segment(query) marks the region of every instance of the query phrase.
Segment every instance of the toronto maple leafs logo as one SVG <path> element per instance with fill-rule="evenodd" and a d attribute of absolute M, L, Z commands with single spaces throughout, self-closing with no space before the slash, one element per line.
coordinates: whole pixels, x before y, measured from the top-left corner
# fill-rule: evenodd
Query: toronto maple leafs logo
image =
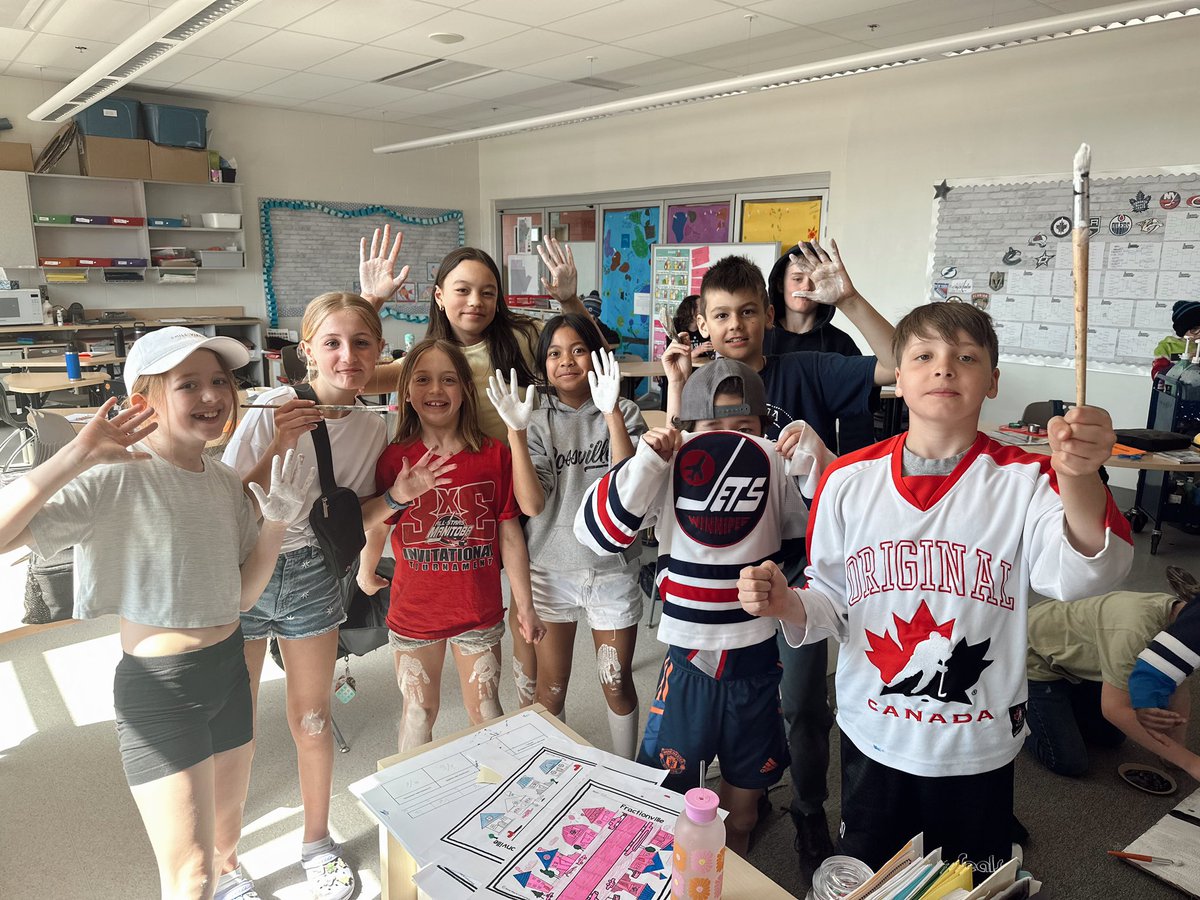
<path fill-rule="evenodd" d="M 896 633 L 895 638 L 886 631 L 880 636 L 868 630 L 866 636 L 871 649 L 867 651 L 867 657 L 878 670 L 884 683 L 882 694 L 899 694 L 911 697 L 923 697 L 945 702 L 972 703 L 967 691 L 978 682 L 981 674 L 994 661 L 984 658 L 990 646 L 990 637 L 977 644 L 970 644 L 964 636 L 953 641 L 954 618 L 941 623 L 935 621 L 926 603 L 922 601 L 911 621 L 906 621 L 893 614 Z"/>

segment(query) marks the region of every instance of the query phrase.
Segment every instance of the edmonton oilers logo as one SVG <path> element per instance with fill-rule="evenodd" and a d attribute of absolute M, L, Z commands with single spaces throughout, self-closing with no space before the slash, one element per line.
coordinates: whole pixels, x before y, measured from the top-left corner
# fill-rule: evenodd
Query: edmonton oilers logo
<path fill-rule="evenodd" d="M 718 547 L 732 546 L 744 540 L 758 524 L 766 507 L 771 475 L 770 462 L 764 449 L 754 440 L 730 431 L 696 434 L 684 443 L 675 458 L 674 499 L 676 519 L 686 535 L 697 543 Z"/>

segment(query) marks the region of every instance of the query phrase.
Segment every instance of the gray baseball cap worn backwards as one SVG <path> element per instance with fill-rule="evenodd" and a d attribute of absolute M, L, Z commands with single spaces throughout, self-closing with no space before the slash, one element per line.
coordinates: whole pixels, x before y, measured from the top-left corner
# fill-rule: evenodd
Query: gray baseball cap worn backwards
<path fill-rule="evenodd" d="M 690 376 L 684 386 L 681 400 L 679 418 L 685 421 L 700 421 L 717 419 L 729 416 L 761 416 L 768 415 L 764 386 L 761 377 L 753 370 L 742 362 L 727 358 L 719 358 L 702 366 Z M 717 387 L 725 380 L 732 377 L 740 381 L 743 400 L 741 404 L 729 406 L 716 404 Z"/>

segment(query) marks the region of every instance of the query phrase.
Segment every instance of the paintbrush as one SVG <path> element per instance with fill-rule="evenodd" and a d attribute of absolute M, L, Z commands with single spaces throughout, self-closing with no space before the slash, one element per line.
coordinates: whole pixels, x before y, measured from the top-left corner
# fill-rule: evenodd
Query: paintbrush
<path fill-rule="evenodd" d="M 329 404 L 317 404 L 311 407 L 304 407 L 324 411 L 356 411 L 379 412 L 397 412 L 399 408 L 398 404 L 376 405 L 351 404 L 347 405 Z M 260 404 L 242 403 L 239 408 L 246 409 L 275 409 L 282 408 L 285 404 Z"/>
<path fill-rule="evenodd" d="M 1082 143 L 1075 156 L 1073 170 L 1074 217 L 1072 238 L 1073 252 L 1075 350 L 1075 372 L 1076 404 L 1083 407 L 1086 401 L 1087 345 L 1089 250 L 1090 183 L 1091 149 L 1087 143 Z"/>

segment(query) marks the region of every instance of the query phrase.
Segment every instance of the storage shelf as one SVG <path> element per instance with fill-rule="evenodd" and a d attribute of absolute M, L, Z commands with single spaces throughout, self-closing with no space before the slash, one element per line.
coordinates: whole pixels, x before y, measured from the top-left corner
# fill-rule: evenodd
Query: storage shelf
<path fill-rule="evenodd" d="M 35 228 L 49 228 L 82 229 L 94 230 L 99 229 L 118 229 L 128 231 L 136 231 L 146 227 L 143 225 L 118 225 L 67 223 L 38 223 L 33 223 Z"/>
<path fill-rule="evenodd" d="M 241 232 L 243 228 L 214 228 L 191 226 L 176 227 L 168 226 L 148 226 L 148 231 L 167 232 L 223 232 L 227 233 L 236 232 Z"/>

